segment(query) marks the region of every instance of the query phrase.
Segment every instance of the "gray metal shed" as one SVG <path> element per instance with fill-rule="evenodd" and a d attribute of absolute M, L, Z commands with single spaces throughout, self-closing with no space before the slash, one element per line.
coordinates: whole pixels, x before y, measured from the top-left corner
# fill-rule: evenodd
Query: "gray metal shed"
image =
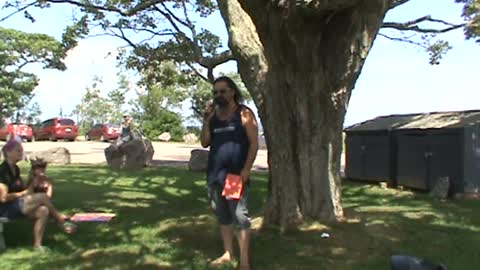
<path fill-rule="evenodd" d="M 430 190 L 434 185 L 439 177 L 448 176 L 452 185 L 451 192 L 455 193 L 462 192 L 480 192 L 480 110 L 472 111 L 448 112 L 437 112 L 416 114 L 381 116 L 346 128 L 346 156 L 345 173 L 347 178 L 369 181 L 388 181 L 392 185 L 399 185 L 424 190 Z"/>

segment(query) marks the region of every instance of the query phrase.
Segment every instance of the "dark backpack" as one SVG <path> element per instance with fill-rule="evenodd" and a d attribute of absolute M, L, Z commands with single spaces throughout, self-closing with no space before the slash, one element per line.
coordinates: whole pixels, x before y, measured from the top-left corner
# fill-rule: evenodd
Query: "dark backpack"
<path fill-rule="evenodd" d="M 410 256 L 402 255 L 393 255 L 390 261 L 392 270 L 448 270 L 447 267 L 442 264 L 435 263 L 424 259 Z"/>

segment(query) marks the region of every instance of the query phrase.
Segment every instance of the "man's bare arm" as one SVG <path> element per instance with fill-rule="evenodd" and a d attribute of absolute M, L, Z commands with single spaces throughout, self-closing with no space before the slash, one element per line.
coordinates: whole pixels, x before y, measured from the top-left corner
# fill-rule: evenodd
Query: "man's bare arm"
<path fill-rule="evenodd" d="M 202 147 L 206 148 L 207 147 L 210 145 L 211 141 L 210 125 L 210 121 L 211 117 L 207 117 L 204 121 L 202 128 L 202 130 L 200 136 L 200 140 Z"/>
<path fill-rule="evenodd" d="M 211 142 L 210 123 L 214 113 L 213 103 L 209 102 L 206 107 L 204 113 L 204 122 L 202 128 L 201 135 L 200 133 L 200 138 L 201 146 L 205 148 L 209 146 Z"/>
<path fill-rule="evenodd" d="M 249 147 L 246 161 L 244 165 L 243 170 L 250 172 L 253 166 L 259 148 L 258 143 L 258 124 L 254 114 L 250 109 L 246 108 L 242 108 L 241 115 L 242 123 L 245 128 L 246 132 L 249 142 Z"/>

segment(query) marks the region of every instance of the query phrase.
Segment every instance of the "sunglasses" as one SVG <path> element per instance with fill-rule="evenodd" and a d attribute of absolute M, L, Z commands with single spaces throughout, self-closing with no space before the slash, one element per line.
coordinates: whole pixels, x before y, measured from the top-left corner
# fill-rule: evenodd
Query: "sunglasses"
<path fill-rule="evenodd" d="M 213 90 L 213 93 L 214 95 L 219 94 L 225 94 L 226 93 L 228 89 L 221 89 L 217 90 Z"/>

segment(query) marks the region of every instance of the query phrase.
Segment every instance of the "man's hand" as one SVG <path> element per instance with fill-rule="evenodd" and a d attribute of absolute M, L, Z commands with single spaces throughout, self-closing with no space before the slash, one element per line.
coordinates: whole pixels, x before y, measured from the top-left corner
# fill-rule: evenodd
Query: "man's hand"
<path fill-rule="evenodd" d="M 240 174 L 241 178 L 243 183 L 246 184 L 249 180 L 250 174 L 250 170 L 246 169 L 242 169 L 241 173 Z"/>
<path fill-rule="evenodd" d="M 213 115 L 214 111 L 214 104 L 212 100 L 208 101 L 206 107 L 204 109 L 203 115 L 205 120 L 209 120 Z"/>
<path fill-rule="evenodd" d="M 214 108 L 213 101 L 209 101 L 206 107 L 203 112 L 204 120 L 201 133 L 200 136 L 200 140 L 202 147 L 207 148 L 210 144 L 211 137 L 210 132 L 210 126 L 209 124 L 214 114 Z"/>

